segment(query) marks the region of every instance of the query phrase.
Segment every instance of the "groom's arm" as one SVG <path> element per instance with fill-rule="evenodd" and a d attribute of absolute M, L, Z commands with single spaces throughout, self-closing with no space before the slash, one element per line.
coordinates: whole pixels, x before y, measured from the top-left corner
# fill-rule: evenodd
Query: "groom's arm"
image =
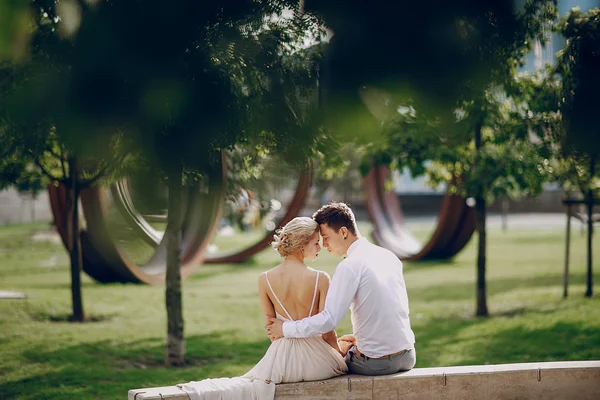
<path fill-rule="evenodd" d="M 350 268 L 348 264 L 343 261 L 338 266 L 331 282 L 326 298 L 324 310 L 316 315 L 297 321 L 287 321 L 283 323 L 283 333 L 284 337 L 308 337 L 329 332 L 335 329 L 347 313 L 353 298 L 358 289 L 359 282 L 359 278 Z"/>

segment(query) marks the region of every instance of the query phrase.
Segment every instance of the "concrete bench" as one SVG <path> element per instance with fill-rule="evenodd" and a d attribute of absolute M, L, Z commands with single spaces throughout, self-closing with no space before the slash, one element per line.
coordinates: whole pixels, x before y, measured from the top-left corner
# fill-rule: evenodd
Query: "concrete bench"
<path fill-rule="evenodd" d="M 555 362 L 428 368 L 417 368 L 407 372 L 384 376 L 374 377 L 355 375 L 345 375 L 323 381 L 293 383 L 277 385 L 275 400 L 291 399 L 347 399 L 374 400 L 401 399 L 405 400 L 422 399 L 491 399 L 520 399 L 595 400 L 600 399 L 600 361 L 569 361 L 567 362 Z M 128 400 L 189 400 L 188 395 L 175 386 L 130 390 L 128 396 Z"/>

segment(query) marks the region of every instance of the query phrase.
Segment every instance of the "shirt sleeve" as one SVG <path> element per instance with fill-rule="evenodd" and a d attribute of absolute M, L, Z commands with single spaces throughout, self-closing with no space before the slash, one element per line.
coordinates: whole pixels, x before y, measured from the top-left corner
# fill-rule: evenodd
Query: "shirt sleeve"
<path fill-rule="evenodd" d="M 334 330 L 344 317 L 358 289 L 359 283 L 359 277 L 355 274 L 347 263 L 342 262 L 338 266 L 330 284 L 323 311 L 311 317 L 308 317 L 298 321 L 285 321 L 283 324 L 283 331 L 284 337 L 296 338 L 309 337 L 319 334 L 323 334 L 328 332 Z"/>

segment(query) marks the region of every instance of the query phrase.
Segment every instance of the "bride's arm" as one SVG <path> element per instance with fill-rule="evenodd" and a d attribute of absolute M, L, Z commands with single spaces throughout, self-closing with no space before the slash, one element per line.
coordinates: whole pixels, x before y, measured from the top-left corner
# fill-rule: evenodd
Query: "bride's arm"
<path fill-rule="evenodd" d="M 330 276 L 325 272 L 321 271 L 321 275 L 319 282 L 319 307 L 318 312 L 324 311 L 326 296 L 329 288 L 330 280 Z M 322 335 L 323 339 L 334 349 L 342 354 L 341 350 L 338 343 L 336 331 L 333 330 Z"/>
<path fill-rule="evenodd" d="M 258 289 L 261 308 L 262 312 L 265 317 L 269 317 L 276 318 L 275 310 L 274 306 L 270 299 L 268 295 L 268 287 L 264 273 L 260 275 L 258 282 Z M 271 343 L 274 340 L 270 339 Z M 266 329 L 265 332 L 266 335 Z"/>

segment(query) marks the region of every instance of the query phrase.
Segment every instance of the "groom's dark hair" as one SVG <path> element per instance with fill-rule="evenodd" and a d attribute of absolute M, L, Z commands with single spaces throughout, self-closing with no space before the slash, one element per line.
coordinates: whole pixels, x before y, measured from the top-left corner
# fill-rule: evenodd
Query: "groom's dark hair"
<path fill-rule="evenodd" d="M 332 202 L 323 206 L 313 214 L 313 219 L 319 224 L 326 224 L 337 232 L 343 226 L 347 228 L 351 233 L 355 235 L 357 234 L 357 230 L 355 217 L 350 207 L 342 202 Z"/>

